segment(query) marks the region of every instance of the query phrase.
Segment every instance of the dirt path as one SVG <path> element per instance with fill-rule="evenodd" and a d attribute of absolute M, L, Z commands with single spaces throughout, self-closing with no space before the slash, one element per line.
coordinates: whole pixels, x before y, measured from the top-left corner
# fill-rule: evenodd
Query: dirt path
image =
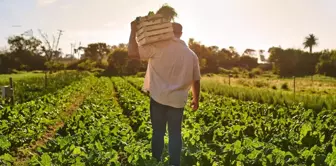
<path fill-rule="evenodd" d="M 48 128 L 46 132 L 41 136 L 41 138 L 36 141 L 31 143 L 28 147 L 22 147 L 17 150 L 18 151 L 18 155 L 16 158 L 16 162 L 15 160 L 14 165 L 20 165 L 20 166 L 24 165 L 28 165 L 28 163 L 27 163 L 32 155 L 36 154 L 35 151 L 38 147 L 41 147 L 45 145 L 49 140 L 53 139 L 55 135 L 59 128 L 63 128 L 65 121 L 60 119 L 59 121 L 52 125 L 48 126 Z M 71 117 L 83 102 L 85 99 L 86 95 L 90 92 L 91 88 L 89 88 L 87 93 L 81 94 L 80 95 L 75 97 L 75 101 L 73 101 L 71 105 L 67 107 L 68 108 L 61 113 L 61 117 L 67 117 L 65 118 Z"/>

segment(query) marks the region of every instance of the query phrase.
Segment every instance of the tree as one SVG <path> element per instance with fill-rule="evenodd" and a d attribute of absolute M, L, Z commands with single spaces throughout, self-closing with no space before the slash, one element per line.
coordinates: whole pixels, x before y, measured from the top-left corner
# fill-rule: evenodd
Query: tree
<path fill-rule="evenodd" d="M 256 55 L 255 54 L 256 50 L 248 48 L 244 51 L 243 56 L 248 56 L 252 57 Z"/>
<path fill-rule="evenodd" d="M 8 43 L 10 47 L 10 52 L 7 53 L 6 56 L 3 56 L 3 60 L 6 64 L 7 68 L 23 70 L 40 70 L 44 69 L 45 57 L 41 56 L 43 52 L 42 43 L 41 41 L 33 37 L 27 38 L 25 38 L 21 36 L 12 36 L 8 38 Z M 5 72 L 7 71 L 1 70 Z"/>
<path fill-rule="evenodd" d="M 109 46 L 105 43 L 94 43 L 90 44 L 86 47 L 82 47 L 78 48 L 81 50 L 82 49 L 84 50 L 84 54 L 81 56 L 84 58 L 90 59 L 96 62 L 101 63 L 104 58 L 109 54 L 110 50 L 108 47 Z"/>
<path fill-rule="evenodd" d="M 7 41 L 10 47 L 10 51 L 14 52 L 23 51 L 28 51 L 33 53 L 36 54 L 40 53 L 42 48 L 42 42 L 39 40 L 33 37 L 27 38 L 25 38 L 21 36 L 12 36 L 8 38 L 8 41 Z"/>
<path fill-rule="evenodd" d="M 330 76 L 336 77 L 336 50 L 330 50 L 332 51 L 327 50 L 325 50 L 321 52 L 321 56 L 319 57 L 319 61 L 317 65 L 316 66 L 316 71 L 317 73 L 325 75 Z"/>
<path fill-rule="evenodd" d="M 233 46 L 230 46 L 229 49 L 232 54 L 232 57 L 238 58 L 239 56 L 238 52 L 236 50 Z"/>
<path fill-rule="evenodd" d="M 78 68 L 81 70 L 85 70 L 92 71 L 96 65 L 96 62 L 89 59 L 86 59 L 86 60 L 82 62 L 79 64 L 78 63 Z"/>
<path fill-rule="evenodd" d="M 247 56 L 242 56 L 241 58 L 240 56 L 239 62 L 239 66 L 246 69 L 252 69 L 257 67 L 258 65 L 258 59 L 253 57 Z"/>
<path fill-rule="evenodd" d="M 304 43 L 303 41 L 304 48 L 309 48 L 310 53 L 312 53 L 312 49 L 313 47 L 318 45 L 317 40 L 318 42 L 318 38 L 316 38 L 314 34 L 308 34 L 310 35 L 306 37 Z"/>
<path fill-rule="evenodd" d="M 108 58 L 109 68 L 112 69 L 116 69 L 119 75 L 120 74 L 124 74 L 126 71 L 127 67 L 128 51 L 125 49 L 121 48 L 117 48 L 110 54 Z"/>

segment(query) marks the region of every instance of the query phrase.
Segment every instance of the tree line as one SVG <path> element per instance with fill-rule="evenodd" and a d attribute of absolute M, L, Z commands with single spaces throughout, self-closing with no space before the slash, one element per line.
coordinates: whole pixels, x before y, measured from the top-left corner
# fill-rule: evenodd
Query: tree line
<path fill-rule="evenodd" d="M 0 51 L 0 73 L 9 73 L 19 70 L 29 71 L 36 70 L 45 70 L 54 71 L 67 69 L 76 70 L 99 70 L 109 74 L 118 75 L 128 75 L 146 71 L 147 61 L 132 61 L 128 60 L 127 48 L 127 44 L 111 45 L 102 42 L 88 44 L 86 47 L 81 47 L 74 49 L 75 53 L 80 55 L 79 59 L 75 58 L 74 55 L 70 55 L 62 56 L 61 50 L 48 50 L 41 41 L 33 37 L 28 38 L 21 36 L 11 36 L 8 40 L 9 49 Z M 336 77 L 336 50 L 325 50 L 318 52 L 313 52 L 313 47 L 317 45 L 317 38 L 311 34 L 305 38 L 303 44 L 304 48 L 309 48 L 309 52 L 298 49 L 283 49 L 280 47 L 272 47 L 268 49 L 269 59 L 265 59 L 265 50 L 255 50 L 248 47 L 241 56 L 233 46 L 226 48 L 220 48 L 217 46 L 207 46 L 199 42 L 192 38 L 188 40 L 188 45 L 198 56 L 202 73 L 230 73 L 234 67 L 250 71 L 256 68 L 267 71 L 269 70 L 276 74 L 286 77 L 293 76 L 300 76 L 316 74 L 321 74 Z"/>

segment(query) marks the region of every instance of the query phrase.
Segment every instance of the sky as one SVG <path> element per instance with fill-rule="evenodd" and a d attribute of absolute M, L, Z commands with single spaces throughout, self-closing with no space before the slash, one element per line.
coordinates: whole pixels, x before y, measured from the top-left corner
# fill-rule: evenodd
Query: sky
<path fill-rule="evenodd" d="M 64 53 L 70 53 L 71 44 L 86 46 L 88 43 L 105 42 L 110 45 L 128 42 L 130 30 L 130 22 L 138 16 L 144 16 L 150 11 L 156 11 L 166 2 L 175 9 L 179 15 L 176 21 L 183 25 L 183 34 L 182 39 L 187 43 L 190 37 L 208 46 L 216 45 L 221 48 L 235 47 L 241 53 L 248 47 L 256 50 L 263 49 L 267 51 L 269 47 L 278 46 L 285 48 L 298 48 L 303 49 L 303 42 L 305 37 L 312 33 L 318 38 L 318 46 L 313 50 L 336 49 L 336 10 L 332 9 L 336 6 L 336 0 L 205 0 L 100 0 L 0 0 L 0 48 L 7 48 L 7 37 L 14 35 L 19 35 L 31 29 L 35 37 L 40 38 L 39 29 L 48 35 L 50 41 L 52 41 L 52 35 L 58 36 L 58 30 L 63 30 L 59 45 Z"/>

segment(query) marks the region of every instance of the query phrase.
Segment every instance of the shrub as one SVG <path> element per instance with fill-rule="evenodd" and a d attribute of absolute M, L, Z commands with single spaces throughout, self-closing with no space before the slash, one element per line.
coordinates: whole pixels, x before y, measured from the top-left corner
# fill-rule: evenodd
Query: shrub
<path fill-rule="evenodd" d="M 94 69 L 96 65 L 96 62 L 89 60 L 87 60 L 83 62 L 82 61 L 79 65 L 78 63 L 78 68 L 82 70 L 86 70 L 90 71 Z"/>
<path fill-rule="evenodd" d="M 237 67 L 233 67 L 232 70 L 233 75 L 234 74 L 238 74 L 240 71 L 241 70 Z"/>
<path fill-rule="evenodd" d="M 231 74 L 232 72 L 233 71 L 220 67 L 219 66 L 218 70 L 220 74 Z"/>
<path fill-rule="evenodd" d="M 268 87 L 268 84 L 266 82 L 262 81 L 255 81 L 254 84 L 254 86 L 259 88 L 264 87 Z"/>
<path fill-rule="evenodd" d="M 208 77 L 211 77 L 215 75 L 213 73 L 209 73 L 205 75 Z"/>
<path fill-rule="evenodd" d="M 286 82 L 281 85 L 281 89 L 285 90 L 289 90 L 289 87 L 287 83 Z"/>
<path fill-rule="evenodd" d="M 249 87 L 250 86 L 248 82 L 243 79 L 238 79 L 237 82 L 238 84 Z"/>
<path fill-rule="evenodd" d="M 146 73 L 144 72 L 139 72 L 135 75 L 138 77 L 144 77 Z"/>
<path fill-rule="evenodd" d="M 276 90 L 277 88 L 275 84 L 274 86 L 273 84 L 272 89 Z"/>
<path fill-rule="evenodd" d="M 260 68 L 254 68 L 253 67 L 252 72 L 254 75 L 259 75 L 263 74 L 263 70 Z"/>
<path fill-rule="evenodd" d="M 250 78 L 254 78 L 255 77 L 254 73 L 250 72 L 248 74 L 249 79 Z"/>

